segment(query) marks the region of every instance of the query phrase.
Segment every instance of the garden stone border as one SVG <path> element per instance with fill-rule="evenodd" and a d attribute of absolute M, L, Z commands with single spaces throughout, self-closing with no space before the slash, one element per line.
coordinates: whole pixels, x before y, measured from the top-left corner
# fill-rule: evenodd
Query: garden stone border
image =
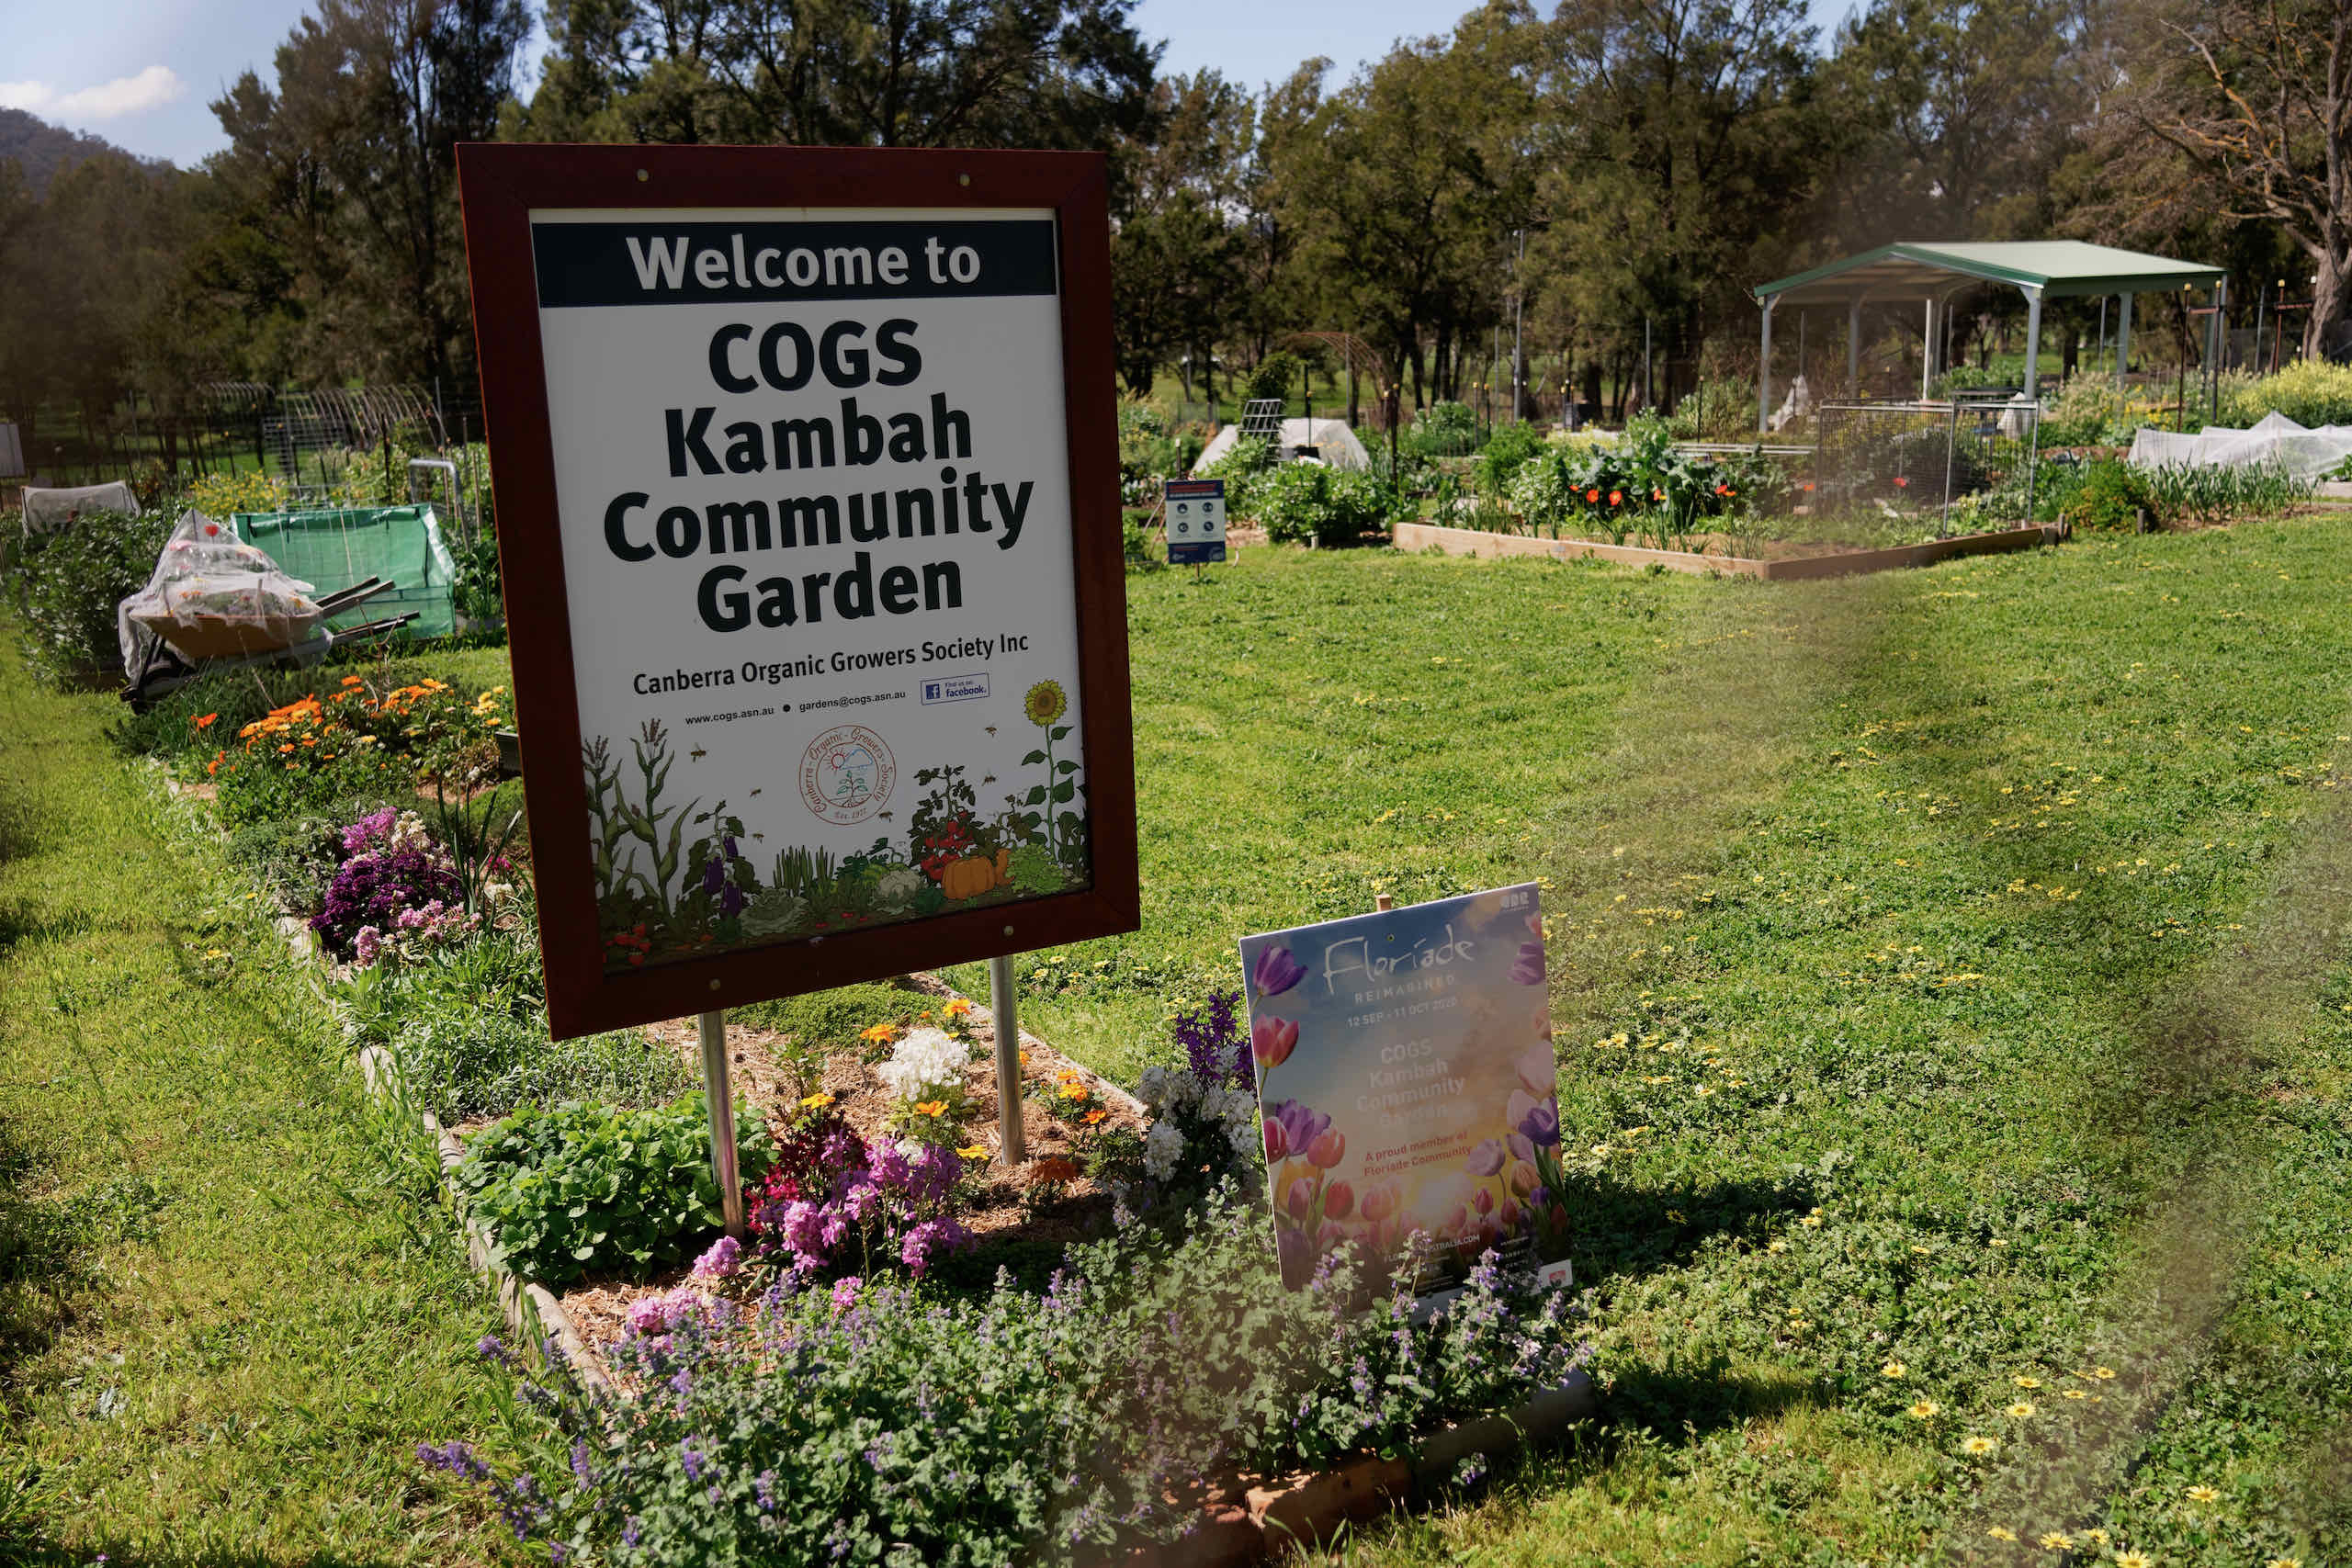
<path fill-rule="evenodd" d="M 1191 1532 L 1178 1541 L 1136 1547 L 1117 1557 L 1097 1560 L 1094 1568 L 1238 1568 L 1290 1551 L 1327 1546 L 1351 1523 L 1365 1522 L 1436 1499 L 1452 1482 L 1462 1461 L 1474 1456 L 1495 1460 L 1522 1447 L 1532 1449 L 1555 1439 L 1572 1423 L 1598 1416 L 1598 1402 L 1589 1376 L 1579 1370 L 1556 1387 L 1541 1390 L 1516 1410 L 1439 1427 L 1420 1438 L 1409 1459 L 1366 1457 L 1329 1470 L 1235 1483 L 1212 1494 Z"/>
<path fill-rule="evenodd" d="M 1399 523 L 1394 525 L 1393 547 L 1406 552 L 1437 548 L 1450 555 L 1485 558 L 1535 557 L 1564 560 L 1589 558 L 1627 565 L 1657 567 L 1695 575 L 1744 576 L 1770 581 L 1810 581 L 1923 566 L 1952 558 L 2026 549 L 2058 541 L 2061 530 L 2039 525 L 1996 532 L 1962 536 L 1913 546 L 1769 561 L 1751 558 L 1710 556 L 1574 540 L 1488 533 L 1419 523 Z"/>

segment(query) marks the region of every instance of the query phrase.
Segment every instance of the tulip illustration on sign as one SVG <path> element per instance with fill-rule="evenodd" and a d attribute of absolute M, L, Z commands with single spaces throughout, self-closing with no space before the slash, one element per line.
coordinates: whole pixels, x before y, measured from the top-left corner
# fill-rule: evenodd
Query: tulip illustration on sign
<path fill-rule="evenodd" d="M 1491 1249 L 1507 1268 L 1542 1268 L 1562 1279 L 1568 1238 L 1555 1069 L 1545 997 L 1546 953 L 1536 888 L 1531 884 L 1246 939 L 1241 945 L 1276 1254 L 1286 1287 L 1301 1288 L 1337 1253 L 1354 1249 L 1371 1279 L 1407 1278 L 1417 1294 L 1454 1285 Z"/>

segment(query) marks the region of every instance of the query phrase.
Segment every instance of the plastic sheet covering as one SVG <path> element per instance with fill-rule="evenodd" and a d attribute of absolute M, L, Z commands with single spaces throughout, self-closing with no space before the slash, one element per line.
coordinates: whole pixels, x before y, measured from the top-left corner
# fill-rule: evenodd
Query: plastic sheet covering
<path fill-rule="evenodd" d="M 2128 458 L 2132 465 L 2143 468 L 2176 466 L 2213 467 L 2248 467 L 2265 463 L 2279 466 L 2297 478 L 2316 481 L 2352 455 L 2352 426 L 2334 425 L 2310 429 L 2274 411 L 2248 430 L 2211 426 L 2199 433 L 2172 433 L 2145 428 L 2137 431 Z"/>
<path fill-rule="evenodd" d="M 118 512 L 138 516 L 141 510 L 130 486 L 119 481 L 101 485 L 77 488 L 27 488 L 23 493 L 23 525 L 25 534 L 53 532 L 79 513 L 98 511 Z"/>
<path fill-rule="evenodd" d="M 1317 447 L 1319 459 L 1329 468 L 1363 471 L 1371 467 L 1370 457 L 1357 434 L 1340 419 L 1317 418 L 1311 421 L 1302 417 L 1283 420 L 1280 440 L 1285 452 L 1306 445 Z M 1232 450 L 1240 435 L 1239 424 L 1227 424 L 1210 440 L 1191 471 L 1199 473 Z"/>
<path fill-rule="evenodd" d="M 162 552 L 147 586 L 118 604 L 118 633 L 126 670 L 137 671 L 143 661 L 149 637 L 158 637 L 187 660 L 228 658 L 287 649 L 310 638 L 323 617 L 309 582 L 289 578 L 266 553 L 238 540 L 228 526 L 191 509 L 181 516 Z"/>
<path fill-rule="evenodd" d="M 235 514 L 232 520 L 237 537 L 266 552 L 284 570 L 337 591 L 375 576 L 396 586 L 334 619 L 334 626 L 345 627 L 379 617 L 415 615 L 404 633 L 416 637 L 444 637 L 455 630 L 455 562 L 444 540 L 436 513 L 428 505 L 390 506 Z"/>

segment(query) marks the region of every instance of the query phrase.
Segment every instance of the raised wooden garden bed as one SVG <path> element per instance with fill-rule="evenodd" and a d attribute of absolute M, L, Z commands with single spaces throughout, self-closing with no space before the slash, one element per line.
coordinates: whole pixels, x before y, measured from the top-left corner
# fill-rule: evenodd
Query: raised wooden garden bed
<path fill-rule="evenodd" d="M 1770 559 L 1667 551 L 1573 539 L 1548 539 L 1416 523 L 1396 524 L 1393 542 L 1399 550 L 1419 551 L 1435 547 L 1452 555 L 1488 558 L 1537 557 L 1565 560 L 1588 558 L 1636 566 L 1657 566 L 1690 574 L 1741 575 L 1773 581 L 1804 581 L 1923 566 L 1952 558 L 2035 547 L 2054 540 L 2056 531 L 2041 525 L 1958 536 L 1912 546 Z"/>

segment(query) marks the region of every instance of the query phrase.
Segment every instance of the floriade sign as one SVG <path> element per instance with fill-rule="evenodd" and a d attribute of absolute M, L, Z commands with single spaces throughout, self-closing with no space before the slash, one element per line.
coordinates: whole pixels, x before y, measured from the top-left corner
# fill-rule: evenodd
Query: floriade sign
<path fill-rule="evenodd" d="M 1384 1260 L 1412 1255 L 1417 1294 L 1456 1284 L 1487 1248 L 1498 1249 L 1506 1265 L 1566 1277 L 1567 1225 L 1559 1158 L 1560 1130 L 1537 887 L 1524 885 L 1245 939 L 1242 944 L 1278 1257 L 1286 1286 L 1307 1284 L 1327 1254 L 1356 1243 Z"/>
<path fill-rule="evenodd" d="M 1132 773 L 1109 333 L 1105 164 L 1097 154 L 732 148 L 466 146 L 459 159 L 552 1023 L 561 1036 L 1128 930 L 1136 925 Z"/>

